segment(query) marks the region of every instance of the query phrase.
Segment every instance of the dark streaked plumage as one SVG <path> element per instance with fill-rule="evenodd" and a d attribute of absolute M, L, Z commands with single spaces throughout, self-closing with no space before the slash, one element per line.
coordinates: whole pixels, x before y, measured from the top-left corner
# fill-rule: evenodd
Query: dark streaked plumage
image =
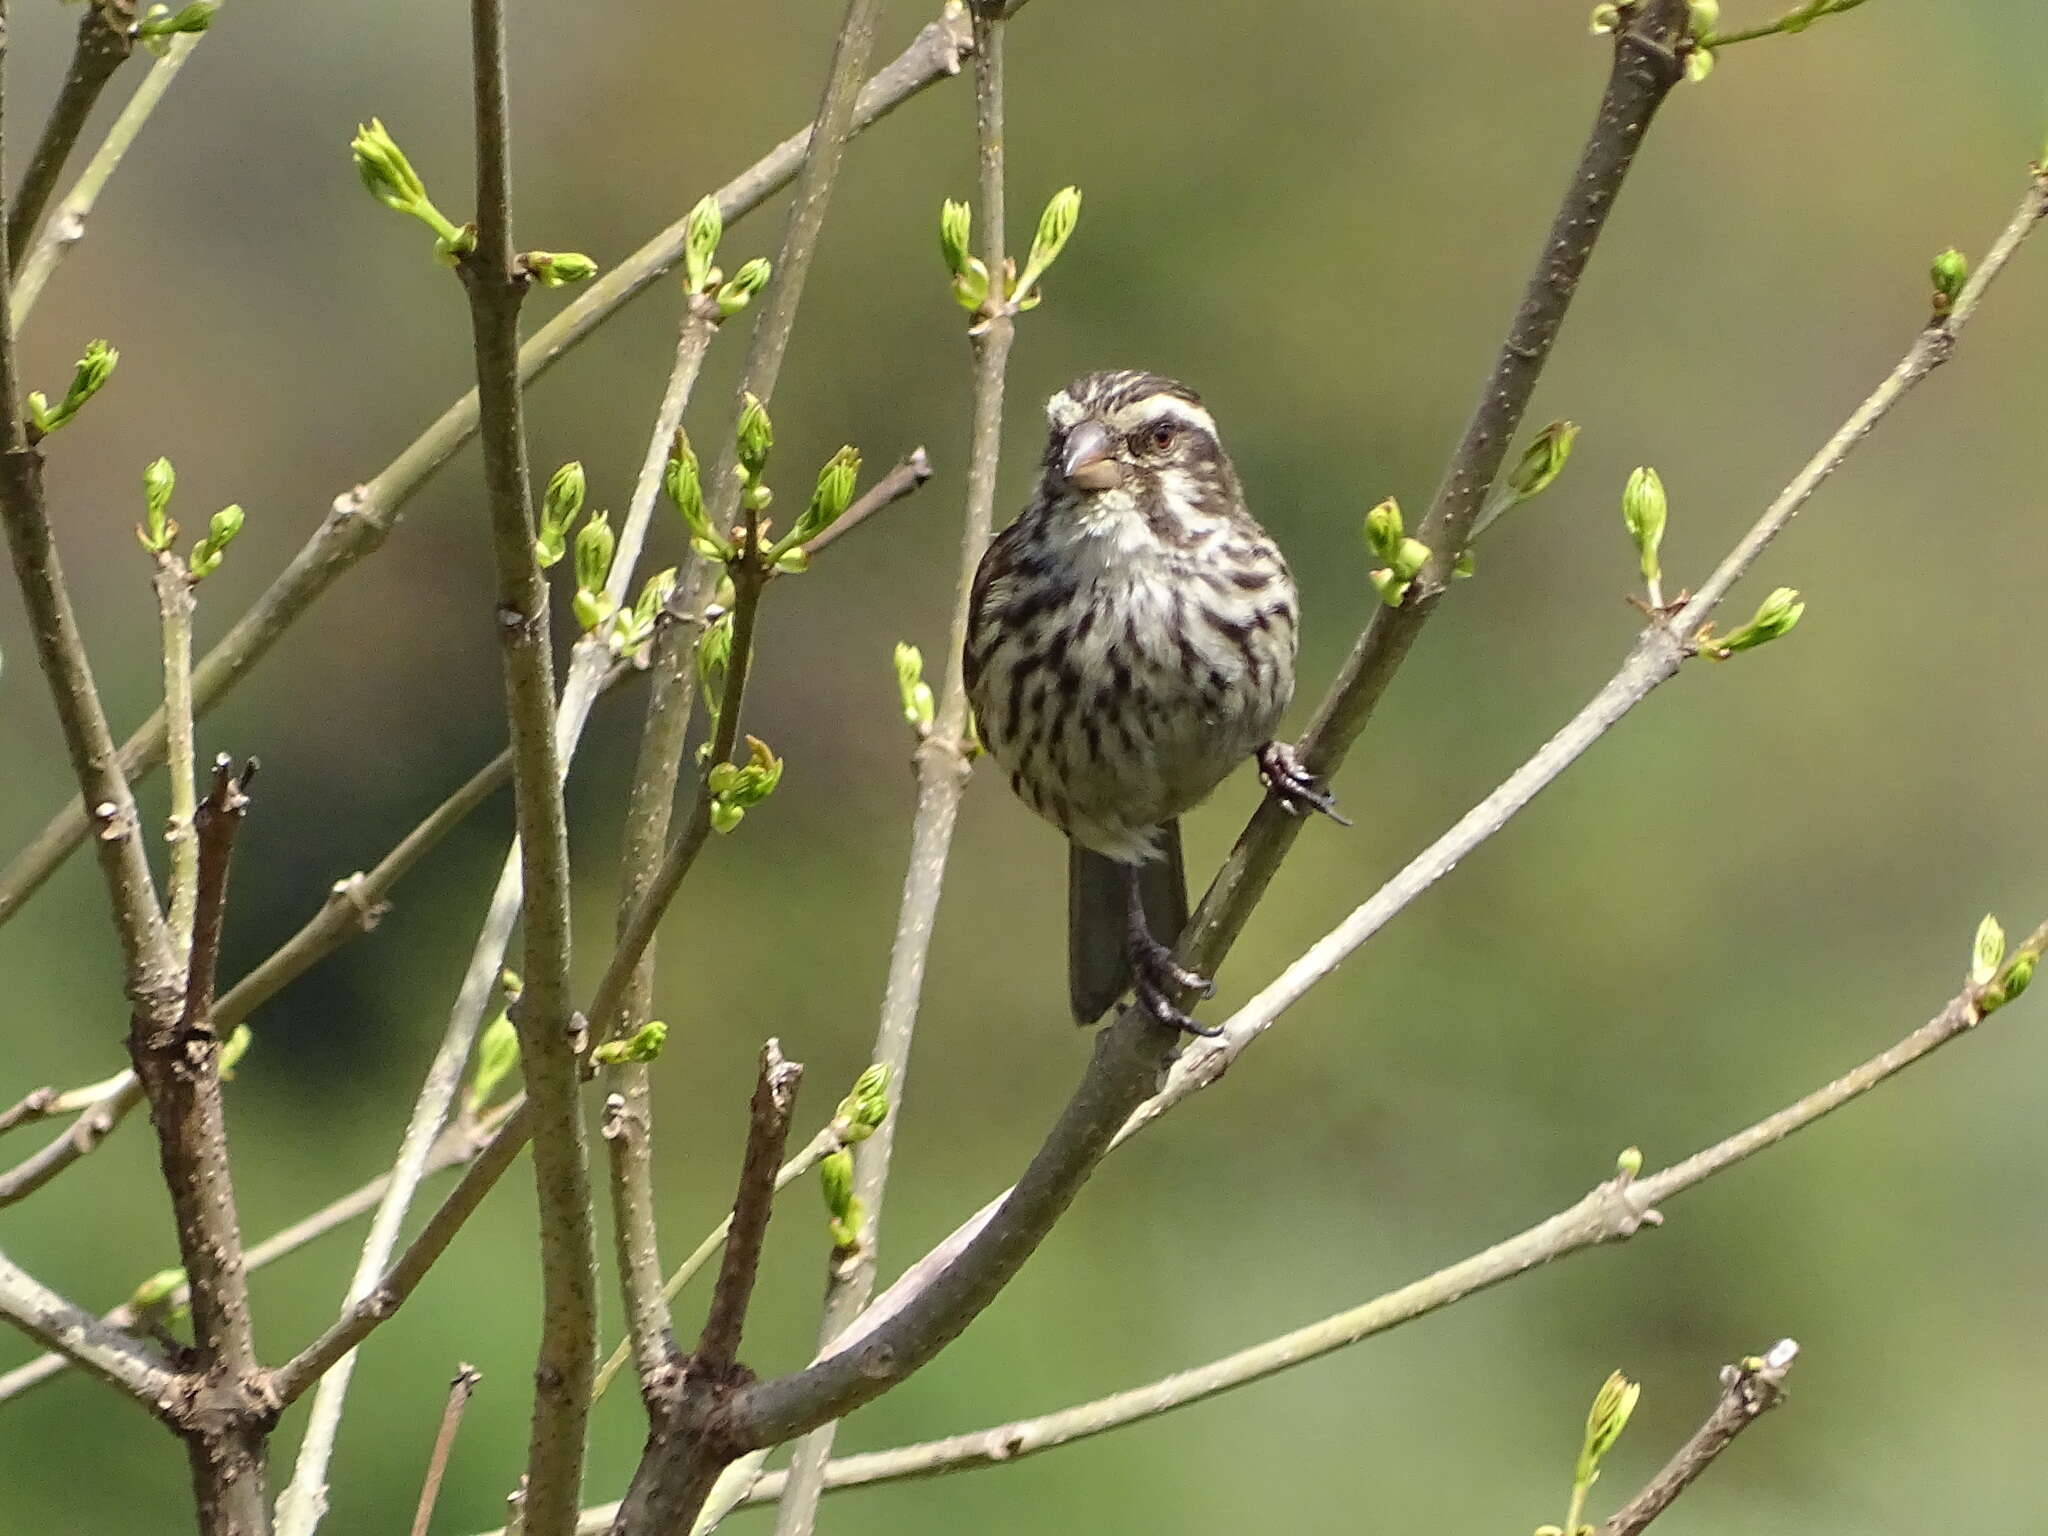
<path fill-rule="evenodd" d="M 1298 808 L 1323 802 L 1270 739 L 1293 693 L 1297 642 L 1296 589 L 1283 556 L 1246 509 L 1241 487 L 1207 410 L 1192 389 L 1155 373 L 1126 371 L 1088 374 L 1050 400 L 1048 446 L 1036 495 L 1020 516 L 991 543 L 973 586 L 964 668 L 982 739 L 1022 799 L 1070 837 L 1070 977 L 1075 1017 L 1091 1023 L 1135 980 L 1140 997 L 1163 1021 L 1193 1027 L 1166 997 L 1172 987 L 1200 983 L 1176 971 L 1165 951 L 1187 918 L 1176 818 L 1203 800 L 1240 761 L 1260 753 L 1276 790 Z"/>

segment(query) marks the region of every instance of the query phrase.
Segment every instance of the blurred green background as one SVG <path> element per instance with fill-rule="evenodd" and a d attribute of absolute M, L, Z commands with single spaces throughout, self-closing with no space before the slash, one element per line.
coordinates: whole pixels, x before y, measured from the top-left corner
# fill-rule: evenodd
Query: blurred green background
<path fill-rule="evenodd" d="M 844 1429 L 842 1448 L 872 1448 L 1053 1408 L 1204 1360 L 1403 1284 L 1577 1198 L 1634 1142 L 1657 1167 L 1804 1092 L 1920 1023 L 1952 990 L 1986 908 L 2021 930 L 2048 909 L 2039 804 L 2042 341 L 2048 252 L 2025 252 L 1959 355 L 1827 488 L 1731 606 L 1792 583 L 1811 601 L 1795 638 L 1728 667 L 1692 669 L 1288 1018 L 1224 1084 L 1108 1164 L 1026 1273 L 946 1357 Z M 2043 1041 L 2032 1003 L 1847 1113 L 1670 1206 L 1668 1226 L 1196 1410 L 995 1472 L 832 1497 L 829 1532 L 1524 1530 L 1560 1517 L 1585 1402 L 1616 1365 L 1646 1388 L 1593 1507 L 1611 1509 L 1705 1412 L 1719 1363 L 1790 1333 L 1805 1345 L 1793 1400 L 1666 1519 L 1673 1534 L 2038 1529 L 2044 1388 Z M 1081 230 L 1016 348 L 1002 507 L 1026 496 L 1045 394 L 1086 367 L 1144 364 L 1201 387 L 1305 588 L 1304 715 L 1370 607 L 1358 514 L 1385 493 L 1425 505 L 1542 235 L 1605 74 L 1581 0 L 1326 4 L 1037 0 L 1013 27 L 1010 160 L 1017 243 L 1046 193 L 1071 180 L 1088 195 Z M 2048 39 L 2029 0 L 1883 1 L 1799 36 L 1743 46 L 1670 101 L 1621 204 L 1530 418 L 1585 425 L 1567 477 L 1498 530 L 1400 678 L 1338 787 L 1358 827 L 1311 826 L 1224 974 L 1219 1018 L 1513 767 L 1609 675 L 1634 633 L 1617 493 L 1633 464 L 1656 462 L 1671 489 L 1670 580 L 1696 580 L 1902 349 L 1925 311 L 1927 257 L 1998 230 L 2047 127 Z M 467 208 L 467 35 L 461 6 L 230 5 L 27 328 L 27 382 L 54 389 L 88 336 L 121 346 L 117 381 L 50 450 L 52 508 L 110 711 L 125 730 L 156 690 L 147 568 L 132 539 L 143 463 L 171 454 L 185 522 L 238 499 L 249 530 L 200 596 L 203 645 L 261 590 L 338 494 L 385 463 L 467 380 L 467 319 L 423 234 L 365 199 L 345 152 L 357 119 L 380 113 L 451 212 Z M 942 654 L 961 498 L 969 362 L 933 247 L 937 203 L 973 185 L 970 89 L 955 81 L 926 93 L 850 151 L 775 412 L 785 481 L 850 439 L 877 469 L 921 441 L 940 469 L 930 488 L 772 595 L 748 721 L 790 760 L 782 793 L 704 861 L 662 942 L 661 1184 L 668 1250 L 682 1253 L 728 1201 L 752 1059 L 771 1031 L 810 1068 L 801 1126 L 821 1121 L 868 1052 L 909 829 L 910 784 L 888 653 L 900 637 Z M 239 975 L 503 740 L 475 453 L 438 476 L 385 550 L 344 580 L 200 732 L 201 749 L 262 755 L 262 795 L 242 846 L 225 970 Z M 514 10 L 521 242 L 618 258 L 810 114 L 838 6 L 596 1 Z M 1063 1009 L 1059 844 L 990 778 L 969 795 L 935 948 L 883 1243 L 891 1273 L 1015 1174 L 1086 1059 Z M 443 1019 L 510 821 L 502 796 L 401 888 L 392 918 L 265 1009 L 230 1100 L 245 1230 L 262 1235 L 383 1166 Z M 403 1530 L 455 1361 L 483 1368 L 436 1529 L 496 1525 L 521 1461 L 536 1291 L 524 1174 L 500 1191 L 361 1365 L 335 1468 L 332 1532 Z M 185 1528 L 184 1466 L 174 1442 L 92 1384 L 70 1378 L 0 1409 L 0 1530 L 110 1532 Z M 95 870 L 77 858 L 0 938 L 7 1067 L 0 1100 L 121 1065 L 119 978 Z M 147 1133 L 135 1125 L 47 1194 L 0 1217 L 8 1254 L 81 1301 L 109 1306 L 175 1253 Z M 663 284 L 552 373 L 531 399 L 535 464 L 584 459 L 597 503 L 623 507 L 671 344 L 676 293 Z M 11 853 L 67 792 L 68 773 L 11 585 L 0 602 L 0 845 Z M 637 702 L 601 706 L 572 782 L 584 976 L 602 959 Z M 776 1224 L 746 1353 L 764 1371 L 800 1363 L 814 1330 L 826 1238 L 814 1192 L 797 1189 Z M 359 1228 L 259 1276 L 260 1343 L 277 1359 L 332 1316 Z M 15 6 L 9 65 L 15 165 L 61 74 L 76 11 Z M 614 1391 L 596 1421 L 589 1494 L 616 1497 L 641 1444 L 634 1394 Z M 1212 864 L 1256 799 L 1247 772 L 1192 821 L 1192 858 Z M 691 413 L 700 440 L 720 432 L 740 341 L 727 339 Z M 775 248 L 781 203 L 728 232 L 728 261 Z M 908 0 L 889 7 L 882 57 L 929 17 Z M 1731 27 L 1777 14 L 1765 0 L 1725 0 Z"/>

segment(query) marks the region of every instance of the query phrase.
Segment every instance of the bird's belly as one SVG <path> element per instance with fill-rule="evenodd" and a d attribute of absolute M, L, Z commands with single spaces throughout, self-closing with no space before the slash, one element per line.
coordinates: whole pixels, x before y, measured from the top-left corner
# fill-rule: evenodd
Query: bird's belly
<path fill-rule="evenodd" d="M 1295 649 L 1292 603 L 1273 622 L 1218 628 L 1184 585 L 1115 575 L 1076 587 L 1067 610 L 1037 634 L 1006 633 L 982 670 L 981 695 L 1017 690 L 1015 697 L 976 698 L 985 740 L 1023 797 L 1079 843 L 1114 857 L 1143 858 L 1150 849 L 1152 829 L 1198 804 L 1272 733 L 1291 695 Z"/>

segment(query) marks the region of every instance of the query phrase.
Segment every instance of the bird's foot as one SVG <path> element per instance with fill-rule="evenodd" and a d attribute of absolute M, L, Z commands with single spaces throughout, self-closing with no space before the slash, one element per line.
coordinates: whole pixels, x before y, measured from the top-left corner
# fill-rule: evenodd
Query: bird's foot
<path fill-rule="evenodd" d="M 1149 1016 L 1161 1024 L 1193 1036 L 1214 1037 L 1223 1033 L 1219 1028 L 1201 1025 L 1176 1003 L 1175 995 L 1189 991 L 1205 998 L 1215 994 L 1213 981 L 1179 964 L 1170 948 L 1143 931 L 1132 932 L 1130 960 L 1136 998 Z"/>
<path fill-rule="evenodd" d="M 1352 821 L 1338 810 L 1334 796 L 1319 778 L 1302 766 L 1292 745 L 1275 740 L 1257 749 L 1256 757 L 1261 777 L 1271 795 L 1288 814 L 1299 817 L 1315 811 L 1344 826 L 1351 827 Z"/>

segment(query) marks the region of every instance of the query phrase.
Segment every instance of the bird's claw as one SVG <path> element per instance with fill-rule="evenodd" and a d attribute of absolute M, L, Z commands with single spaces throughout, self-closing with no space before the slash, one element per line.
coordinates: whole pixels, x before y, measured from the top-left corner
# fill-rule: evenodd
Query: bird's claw
<path fill-rule="evenodd" d="M 1351 827 L 1352 821 L 1339 811 L 1331 791 L 1301 764 L 1292 746 L 1276 740 L 1266 743 L 1256 754 L 1260 775 L 1270 794 L 1288 814 L 1299 817 L 1314 812 L 1327 816 L 1341 826 Z"/>
<path fill-rule="evenodd" d="M 1170 948 L 1146 933 L 1132 933 L 1131 967 L 1135 996 L 1148 1015 L 1161 1024 L 1188 1034 L 1215 1038 L 1222 1030 L 1199 1024 L 1174 1001 L 1176 993 L 1191 992 L 1206 999 L 1216 991 L 1214 981 L 1179 964 Z"/>

